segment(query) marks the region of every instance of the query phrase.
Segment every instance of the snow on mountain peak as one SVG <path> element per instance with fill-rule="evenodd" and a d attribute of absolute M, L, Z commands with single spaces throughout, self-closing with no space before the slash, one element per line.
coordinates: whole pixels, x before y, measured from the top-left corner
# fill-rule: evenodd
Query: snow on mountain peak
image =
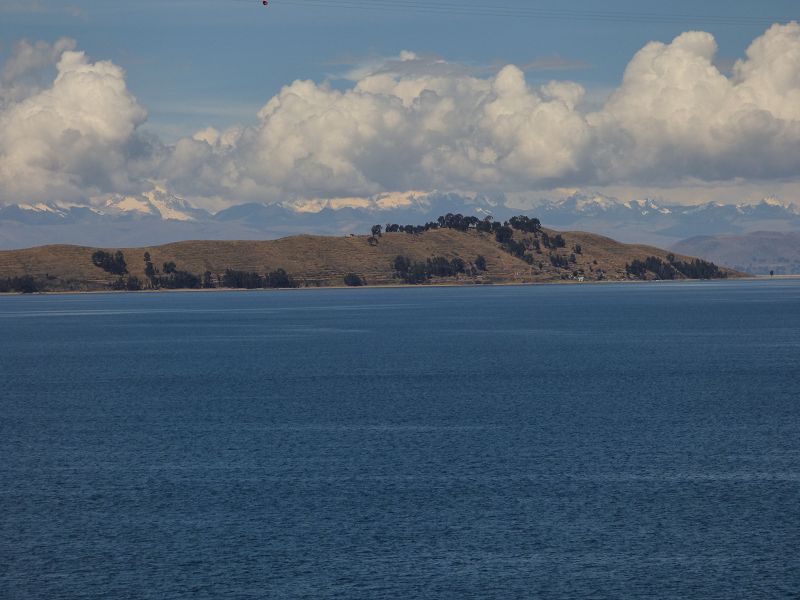
<path fill-rule="evenodd" d="M 148 215 L 154 215 L 155 211 L 153 206 L 145 199 L 130 196 L 119 198 L 114 198 L 108 199 L 103 207 L 116 212 L 131 213 L 138 213 Z"/>
<path fill-rule="evenodd" d="M 614 199 L 601 195 L 597 194 L 592 196 L 579 198 L 576 199 L 576 210 L 583 211 L 590 209 L 610 210 L 619 206 L 619 202 Z"/>
<path fill-rule="evenodd" d="M 159 217 L 166 220 L 189 221 L 197 220 L 194 214 L 198 211 L 182 198 L 171 194 L 159 188 L 156 188 L 136 196 L 114 196 L 107 199 L 103 206 L 104 211 L 113 214 L 125 214 L 152 217 Z"/>
<path fill-rule="evenodd" d="M 797 207 L 793 203 L 781 200 L 775 197 L 764 197 L 759 204 L 761 205 L 778 208 L 786 210 L 795 214 L 797 213 Z"/>
<path fill-rule="evenodd" d="M 167 193 L 159 189 L 143 193 L 143 195 L 149 202 L 160 214 L 162 218 L 170 220 L 185 221 L 194 221 L 195 217 L 186 210 L 188 209 L 193 210 L 182 198 Z"/>
<path fill-rule="evenodd" d="M 64 212 L 57 207 L 57 206 L 41 202 L 34 204 L 29 204 L 23 203 L 16 205 L 22 210 L 38 213 L 50 213 L 59 216 L 63 218 L 65 216 Z"/>

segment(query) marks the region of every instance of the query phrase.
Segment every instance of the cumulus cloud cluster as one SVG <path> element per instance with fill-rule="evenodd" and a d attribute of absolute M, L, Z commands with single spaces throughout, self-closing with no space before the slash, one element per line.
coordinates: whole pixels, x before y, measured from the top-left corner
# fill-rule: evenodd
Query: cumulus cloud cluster
<path fill-rule="evenodd" d="M 83 52 L 74 51 L 74 41 L 64 39 L 52 45 L 19 43 L 13 57 L 5 63 L 0 79 L 0 190 L 4 200 L 40 199 L 65 200 L 83 199 L 93 193 L 129 190 L 136 187 L 137 171 L 133 157 L 136 153 L 136 128 L 146 120 L 146 112 L 127 89 L 124 70 L 110 62 L 90 62 Z M 54 65 L 56 70 L 55 79 L 47 86 L 37 85 L 38 72 Z"/>
<path fill-rule="evenodd" d="M 667 186 L 682 182 L 795 179 L 800 171 L 800 24 L 775 25 L 753 42 L 729 76 L 715 66 L 716 41 L 708 32 L 686 32 L 668 44 L 653 42 L 641 49 L 628 64 L 622 82 L 599 110 L 586 109 L 583 86 L 565 80 L 531 87 L 520 68 L 509 64 L 490 77 L 479 77 L 456 65 L 420 58 L 408 51 L 390 63 L 358 71 L 352 86 L 342 91 L 324 82 L 298 81 L 286 86 L 260 110 L 257 124 L 220 131 L 210 127 L 167 148 L 137 132 L 147 115 L 127 89 L 123 70 L 109 62 L 92 62 L 68 40 L 52 45 L 20 45 L 0 77 L 0 199 L 54 199 L 128 191 L 156 180 L 189 197 L 263 201 L 366 196 L 394 190 L 451 189 L 514 193 L 568 186 L 642 184 Z M 47 87 L 27 86 L 29 72 L 47 64 L 56 61 L 57 78 Z"/>

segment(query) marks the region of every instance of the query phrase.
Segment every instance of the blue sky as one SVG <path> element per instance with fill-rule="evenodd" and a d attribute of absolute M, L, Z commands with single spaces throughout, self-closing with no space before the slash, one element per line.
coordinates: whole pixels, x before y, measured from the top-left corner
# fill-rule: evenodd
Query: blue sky
<path fill-rule="evenodd" d="M 0 204 L 24 199 L 96 202 L 111 194 L 141 194 L 157 185 L 212 207 L 238 202 L 362 198 L 381 193 L 440 190 L 498 194 L 523 200 L 581 189 L 627 198 L 647 196 L 689 202 L 714 200 L 736 202 L 775 196 L 792 201 L 800 199 L 800 43 L 797 1 L 646 1 L 570 2 L 506 0 L 495 4 L 450 0 L 273 0 L 266 10 L 258 0 L 1 0 L 0 19 L 0 163 Z"/>
<path fill-rule="evenodd" d="M 559 78 L 574 80 L 601 92 L 618 84 L 624 67 L 636 51 L 653 39 L 667 42 L 685 30 L 700 29 L 713 33 L 719 43 L 722 60 L 740 58 L 748 44 L 766 28 L 763 19 L 800 17 L 797 3 L 788 0 L 754 1 L 681 1 L 537 2 L 506 0 L 500 3 L 462 2 L 465 9 L 499 6 L 616 13 L 635 15 L 650 13 L 670 18 L 675 22 L 611 20 L 495 17 L 465 14 L 448 15 L 414 10 L 361 10 L 275 0 L 264 10 L 259 0 L 69 0 L 65 2 L 19 0 L 20 9 L 4 13 L 0 26 L 0 39 L 6 55 L 13 42 L 21 38 L 52 41 L 64 36 L 76 39 L 80 48 L 96 59 L 109 59 L 127 70 L 129 87 L 149 112 L 148 124 L 169 139 L 208 125 L 219 127 L 254 119 L 256 111 L 284 85 L 296 79 L 322 80 L 345 73 L 352 63 L 376 57 L 394 56 L 404 49 L 473 65 L 552 63 L 561 58 L 566 67 L 529 71 L 527 77 L 533 83 Z M 731 26 L 708 16 L 753 19 Z"/>

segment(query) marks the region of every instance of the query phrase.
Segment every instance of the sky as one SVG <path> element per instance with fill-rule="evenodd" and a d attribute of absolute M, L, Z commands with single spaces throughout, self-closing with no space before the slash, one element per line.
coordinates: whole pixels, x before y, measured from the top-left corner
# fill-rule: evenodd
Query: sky
<path fill-rule="evenodd" d="M 511 0 L 488 4 L 469 0 L 273 0 L 267 9 L 257 0 L 67 0 L 0 0 L 0 203 L 43 201 L 93 203 L 109 195 L 136 195 L 158 186 L 212 209 L 252 200 L 265 203 L 368 196 L 388 192 L 445 190 L 498 195 L 520 206 L 535 199 L 582 190 L 600 191 L 624 199 L 648 196 L 679 202 L 739 202 L 774 196 L 790 202 L 800 200 L 800 35 L 796 2 L 686 1 L 530 2 Z"/>

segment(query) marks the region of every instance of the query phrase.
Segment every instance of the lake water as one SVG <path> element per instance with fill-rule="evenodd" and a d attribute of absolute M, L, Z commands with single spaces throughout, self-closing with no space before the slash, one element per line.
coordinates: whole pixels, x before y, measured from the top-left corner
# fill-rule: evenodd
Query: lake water
<path fill-rule="evenodd" d="M 0 598 L 699 598 L 798 598 L 800 586 L 800 281 L 782 281 L 511 287 L 329 290 L 275 292 L 73 295 L 0 297 Z"/>

